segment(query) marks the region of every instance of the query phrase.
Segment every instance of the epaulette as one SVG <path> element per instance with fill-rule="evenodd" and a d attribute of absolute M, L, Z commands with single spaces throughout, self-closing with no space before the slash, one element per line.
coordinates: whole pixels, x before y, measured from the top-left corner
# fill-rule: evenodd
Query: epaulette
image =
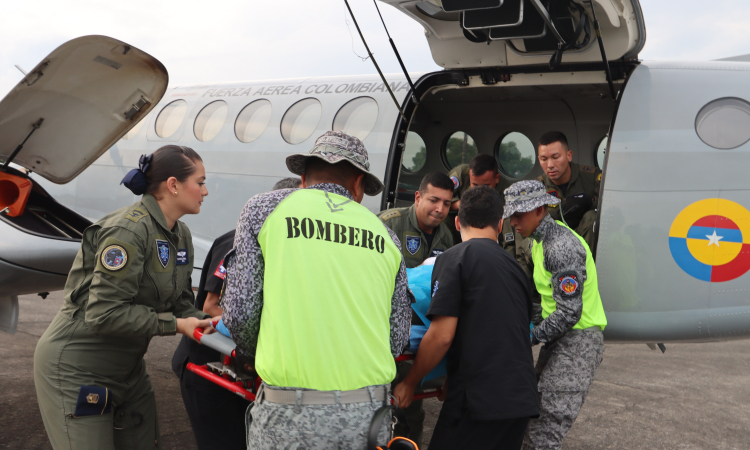
<path fill-rule="evenodd" d="M 596 168 L 591 166 L 585 165 L 580 165 L 579 168 L 580 171 L 586 173 L 594 173 L 596 172 Z"/>
<path fill-rule="evenodd" d="M 543 183 L 544 183 L 544 179 L 543 175 L 539 175 L 541 176 L 537 177 L 537 180 Z"/>
<path fill-rule="evenodd" d="M 386 211 L 380 215 L 378 216 L 382 221 L 386 221 L 401 216 L 401 212 L 397 209 L 391 209 L 393 210 Z"/>
<path fill-rule="evenodd" d="M 148 215 L 148 213 L 142 209 L 137 207 L 126 213 L 125 218 L 132 221 L 132 222 L 136 223 L 142 218 Z"/>

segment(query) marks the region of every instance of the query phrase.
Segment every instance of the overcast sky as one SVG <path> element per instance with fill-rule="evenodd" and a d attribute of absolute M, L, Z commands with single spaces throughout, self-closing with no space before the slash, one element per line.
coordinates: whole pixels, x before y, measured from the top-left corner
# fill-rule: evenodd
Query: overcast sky
<path fill-rule="evenodd" d="M 28 71 L 57 46 L 74 37 L 92 34 L 108 35 L 140 48 L 162 61 L 169 71 L 171 87 L 188 84 L 314 76 L 364 74 L 376 73 L 372 63 L 356 56 L 366 54 L 342 0 L 225 0 L 204 1 L 136 0 L 121 2 L 97 0 L 38 0 L 33 3 L 5 0 L 0 7 L 0 96 L 4 96 L 22 77 L 14 63 Z M 750 2 L 741 0 L 641 0 L 647 31 L 647 42 L 640 59 L 707 60 L 750 53 Z M 379 3 L 382 13 L 409 71 L 418 72 L 440 70 L 432 60 L 421 26 L 390 6 Z M 400 71 L 371 0 L 349 0 L 376 59 L 386 73 Z"/>

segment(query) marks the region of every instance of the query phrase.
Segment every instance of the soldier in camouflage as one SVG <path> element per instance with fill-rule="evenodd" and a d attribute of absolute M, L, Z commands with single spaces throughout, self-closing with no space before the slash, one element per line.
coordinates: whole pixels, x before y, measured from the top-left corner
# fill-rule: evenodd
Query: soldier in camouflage
<path fill-rule="evenodd" d="M 302 448 L 327 450 L 333 448 L 366 449 L 368 430 L 375 411 L 388 401 L 389 384 L 396 376 L 395 359 L 409 344 L 411 303 L 399 238 L 360 203 L 365 195 L 378 195 L 384 186 L 371 172 L 367 152 L 359 139 L 337 131 L 331 131 L 318 138 L 309 153 L 290 155 L 285 162 L 292 173 L 302 176 L 303 189 L 287 189 L 259 194 L 249 200 L 240 215 L 233 250 L 226 256 L 226 286 L 222 297 L 223 319 L 242 357 L 254 358 L 255 369 L 264 381 L 246 416 L 248 449 Z M 384 422 L 380 432 L 380 443 L 386 442 L 388 428 Z"/>
<path fill-rule="evenodd" d="M 561 222 L 553 220 L 548 211 L 548 205 L 559 205 L 560 199 L 547 193 L 544 185 L 536 180 L 516 182 L 505 191 L 506 203 L 504 215 L 521 235 L 534 239 L 531 251 L 534 265 L 533 280 L 542 300 L 542 322 L 532 330 L 532 344 L 543 343 L 536 366 L 541 407 L 540 418 L 530 420 L 523 449 L 560 450 L 566 434 L 572 426 L 583 404 L 603 355 L 603 330 L 607 323 L 598 289 L 596 268 L 589 248 L 584 240 Z"/>
<path fill-rule="evenodd" d="M 538 159 L 544 173 L 537 179 L 544 183 L 547 193 L 559 199 L 561 204 L 548 204 L 550 216 L 555 220 L 561 220 L 582 237 L 586 241 L 590 248 L 594 248 L 594 232 L 602 171 L 596 168 L 572 162 L 573 152 L 569 149 L 566 136 L 562 132 L 553 131 L 544 134 L 540 139 L 538 145 Z"/>

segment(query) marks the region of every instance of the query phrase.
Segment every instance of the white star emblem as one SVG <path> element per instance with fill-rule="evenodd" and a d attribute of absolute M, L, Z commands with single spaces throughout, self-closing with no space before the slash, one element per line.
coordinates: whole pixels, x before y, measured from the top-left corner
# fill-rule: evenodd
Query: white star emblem
<path fill-rule="evenodd" d="M 719 246 L 719 240 L 723 239 L 723 236 L 717 236 L 716 230 L 715 229 L 712 235 L 706 235 L 706 236 L 709 240 L 708 246 L 710 246 L 714 243 L 718 248 Z"/>

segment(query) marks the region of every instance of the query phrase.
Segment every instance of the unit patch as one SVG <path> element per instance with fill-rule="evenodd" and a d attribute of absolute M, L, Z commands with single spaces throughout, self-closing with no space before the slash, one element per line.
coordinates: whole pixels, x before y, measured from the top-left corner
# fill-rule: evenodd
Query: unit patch
<path fill-rule="evenodd" d="M 411 255 L 416 254 L 419 249 L 421 245 L 421 236 L 406 236 L 406 245 L 407 249 Z"/>
<path fill-rule="evenodd" d="M 223 280 L 225 280 L 226 274 L 226 269 L 223 264 L 223 260 L 222 260 L 213 275 Z"/>
<path fill-rule="evenodd" d="M 547 193 L 548 194 L 553 196 L 557 198 L 559 198 L 559 194 L 557 190 L 548 190 Z"/>
<path fill-rule="evenodd" d="M 568 297 L 572 297 L 580 294 L 580 284 L 577 279 L 577 275 L 573 273 L 568 272 L 558 276 L 558 282 L 561 295 Z"/>
<path fill-rule="evenodd" d="M 600 173 L 597 177 L 597 181 L 600 182 L 601 182 L 602 177 L 602 173 Z"/>
<path fill-rule="evenodd" d="M 514 242 L 514 234 L 512 233 L 506 233 L 504 236 L 505 243 L 506 242 Z"/>
<path fill-rule="evenodd" d="M 451 176 L 450 178 L 453 182 L 454 186 L 454 190 L 455 190 L 459 189 L 460 185 L 460 183 L 459 178 L 455 176 Z"/>
<path fill-rule="evenodd" d="M 159 261 L 163 268 L 166 268 L 170 258 L 170 249 L 168 241 L 156 239 L 157 254 Z"/>
<path fill-rule="evenodd" d="M 180 249 L 177 251 L 176 258 L 176 265 L 185 265 L 189 263 L 189 258 L 187 249 Z"/>
<path fill-rule="evenodd" d="M 434 297 L 437 291 L 438 291 L 439 285 L 439 281 L 436 281 L 433 289 L 431 297 Z"/>
<path fill-rule="evenodd" d="M 126 250 L 122 247 L 118 245 L 111 245 L 106 247 L 102 253 L 101 262 L 104 267 L 112 271 L 117 271 L 125 267 L 128 258 Z"/>

